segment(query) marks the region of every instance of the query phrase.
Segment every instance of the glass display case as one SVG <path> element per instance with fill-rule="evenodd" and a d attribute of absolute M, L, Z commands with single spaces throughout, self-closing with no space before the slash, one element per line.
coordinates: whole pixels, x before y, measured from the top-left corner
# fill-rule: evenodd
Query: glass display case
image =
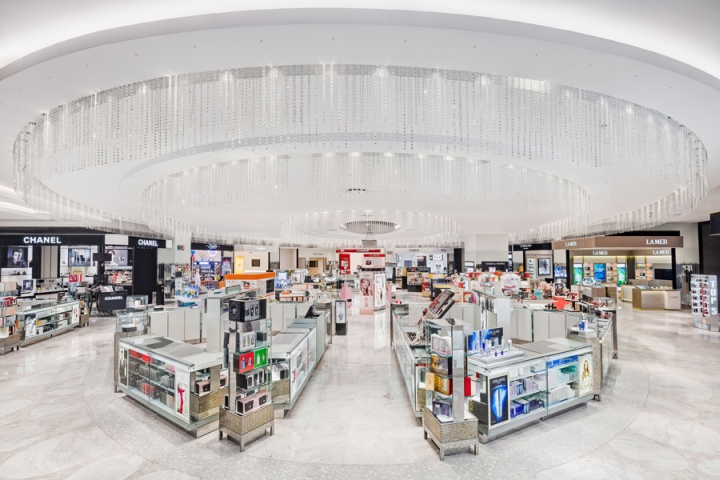
<path fill-rule="evenodd" d="M 271 363 L 274 339 L 272 335 L 272 321 L 267 315 L 267 299 L 229 300 L 227 342 L 225 353 L 228 360 L 228 393 L 223 407 L 220 412 L 220 422 L 219 439 L 225 436 L 240 444 L 240 450 L 244 451 L 246 443 L 264 436 L 268 430 L 274 435 L 274 410 L 272 406 L 272 386 Z"/>
<path fill-rule="evenodd" d="M 425 378 L 425 372 L 429 364 L 429 357 L 425 346 L 411 346 L 405 333 L 406 330 L 417 331 L 415 326 L 410 327 L 404 324 L 403 319 L 408 316 L 393 316 L 392 323 L 393 348 L 401 371 L 414 415 L 418 418 L 422 417 L 426 399 Z"/>
<path fill-rule="evenodd" d="M 201 348 L 161 336 L 148 334 L 124 338 L 119 341 L 118 380 L 119 390 L 184 430 L 198 437 L 218 429 L 219 408 L 222 404 L 226 393 L 221 377 L 222 353 L 207 352 Z"/>
<path fill-rule="evenodd" d="M 523 354 L 489 362 L 479 354 L 470 356 L 467 363 L 469 372 L 474 374 L 475 392 L 468 402 L 469 410 L 479 419 L 478 430 L 482 443 L 487 442 L 506 432 L 553 414 L 563 411 L 594 398 L 593 359 L 591 347 L 586 343 L 560 338 L 556 338 L 521 345 L 513 348 Z"/>
<path fill-rule="evenodd" d="M 284 415 L 291 410 L 301 393 L 318 362 L 316 351 L 317 345 L 315 326 L 311 329 L 290 327 L 285 329 L 274 337 L 274 346 L 272 354 L 272 369 L 274 400 L 276 410 L 282 410 Z"/>
<path fill-rule="evenodd" d="M 55 303 L 52 305 L 38 308 L 22 309 L 16 309 L 16 315 L 19 328 L 22 332 L 21 341 L 22 346 L 55 336 L 70 330 L 79 326 L 80 316 L 80 302 L 75 300 L 63 303 Z"/>

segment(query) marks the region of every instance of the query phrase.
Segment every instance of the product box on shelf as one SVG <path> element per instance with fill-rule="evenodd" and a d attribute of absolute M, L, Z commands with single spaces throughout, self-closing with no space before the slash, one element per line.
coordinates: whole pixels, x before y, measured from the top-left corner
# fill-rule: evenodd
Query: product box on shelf
<path fill-rule="evenodd" d="M 253 351 L 239 354 L 234 354 L 235 361 L 237 366 L 237 371 L 241 373 L 249 371 L 254 369 L 255 367 L 254 363 L 255 359 L 255 354 Z"/>
<path fill-rule="evenodd" d="M 268 351 L 267 347 L 263 347 L 255 350 L 254 355 L 255 368 L 266 366 L 268 361 Z"/>
<path fill-rule="evenodd" d="M 267 299 L 255 299 L 253 300 L 230 300 L 228 307 L 229 320 L 235 322 L 248 322 L 266 318 L 267 306 Z"/>

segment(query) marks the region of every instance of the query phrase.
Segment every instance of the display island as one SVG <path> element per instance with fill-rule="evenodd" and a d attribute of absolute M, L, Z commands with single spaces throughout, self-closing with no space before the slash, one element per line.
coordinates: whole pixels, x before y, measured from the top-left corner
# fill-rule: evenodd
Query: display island
<path fill-rule="evenodd" d="M 22 334 L 21 339 L 21 345 L 24 346 L 64 333 L 79 326 L 80 320 L 80 302 L 75 300 L 66 302 L 52 304 L 48 306 L 32 307 L 26 309 L 24 302 L 19 305 L 16 311 L 17 321 Z"/>
<path fill-rule="evenodd" d="M 527 425 L 532 422 L 557 414 L 588 402 L 594 398 L 593 361 L 592 348 L 586 343 L 560 338 L 554 338 L 512 347 L 510 357 L 504 358 L 509 354 L 495 355 L 496 351 L 469 356 L 467 360 L 468 371 L 472 374 L 475 385 L 475 392 L 468 402 L 469 409 L 478 419 L 478 431 L 481 442 L 486 443 L 501 435 Z"/>
<path fill-rule="evenodd" d="M 207 352 L 202 348 L 156 335 L 148 334 L 119 339 L 118 349 L 118 389 L 141 404 L 195 437 L 199 437 L 218 429 L 219 410 L 227 392 L 221 370 L 223 359 L 222 353 Z"/>

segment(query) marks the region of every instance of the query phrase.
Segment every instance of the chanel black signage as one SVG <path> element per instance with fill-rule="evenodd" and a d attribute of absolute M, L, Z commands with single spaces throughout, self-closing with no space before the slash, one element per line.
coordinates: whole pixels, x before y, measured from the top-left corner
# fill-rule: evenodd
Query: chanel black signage
<path fill-rule="evenodd" d="M 133 247 L 146 248 L 166 248 L 166 240 L 139 237 L 129 236 L 128 239 L 128 245 Z"/>
<path fill-rule="evenodd" d="M 104 243 L 104 235 L 85 235 L 79 234 L 59 235 L 50 233 L 41 235 L 36 233 L 31 234 L 22 234 L 0 235 L 0 245 L 13 245 L 44 246 L 63 245 L 67 246 L 86 245 L 100 245 Z"/>

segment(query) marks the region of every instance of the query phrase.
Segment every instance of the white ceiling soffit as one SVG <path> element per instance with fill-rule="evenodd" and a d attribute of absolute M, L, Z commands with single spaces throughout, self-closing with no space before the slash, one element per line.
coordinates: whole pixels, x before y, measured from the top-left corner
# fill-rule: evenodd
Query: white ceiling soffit
<path fill-rule="evenodd" d="M 704 33 L 704 21 L 710 22 L 712 3 L 694 9 L 686 2 L 682 12 L 672 12 L 671 2 L 607 2 L 602 13 L 578 9 L 573 2 L 527 2 L 512 15 L 499 4 L 485 18 L 457 13 L 483 14 L 477 11 L 457 11 L 464 2 L 444 2 L 447 13 L 389 10 L 295 9 L 221 13 L 189 12 L 187 2 L 174 2 L 173 14 L 198 16 L 164 19 L 160 2 L 125 9 L 156 17 L 113 16 L 110 2 L 99 2 L 73 19 L 63 18 L 64 12 L 36 23 L 54 29 L 45 44 L 24 41 L 19 28 L 6 29 L 3 22 L 14 16 L 0 14 L 0 23 L 0 65 L 22 53 L 33 52 L 0 68 L 0 182 L 11 185 L 12 144 L 22 125 L 42 112 L 85 95 L 123 84 L 173 74 L 224 68 L 307 63 L 372 63 L 459 69 L 520 76 L 601 92 L 634 102 L 672 116 L 699 135 L 709 152 L 709 197 L 685 220 L 704 220 L 707 216 L 706 204 L 720 203 L 717 132 L 720 103 L 720 80 L 707 72 L 717 72 L 717 56 L 708 55 L 720 42 L 713 43 L 715 31 Z M 67 181 L 68 189 L 83 190 L 83 198 L 95 198 L 100 203 L 113 203 L 119 197 L 127 201 L 127 215 L 139 212 L 139 192 L 156 178 L 122 184 L 109 179 L 104 184 L 79 175 L 76 182 Z M 608 203 L 607 196 L 633 198 L 633 193 L 651 191 L 652 185 L 641 185 L 643 179 L 601 178 L 599 184 L 612 183 L 606 190 L 587 186 L 595 206 Z M 699 18 L 695 25 L 663 25 L 665 15 L 682 15 L 686 10 Z M 636 3 L 651 9 L 641 26 L 636 24 Z M 77 27 L 76 22 L 110 30 L 92 32 Z M 178 161 L 165 174 L 193 166 Z M 384 2 L 382 8 L 399 7 L 407 2 Z M 424 2 L 413 2 L 412 9 L 423 10 Z M 104 18 L 93 24 L 92 13 Z M 541 25 L 519 23 L 528 19 Z M 248 9 L 258 2 L 243 2 Z M 458 219 L 461 225 L 472 217 Z M 535 11 L 541 3 L 545 12 Z"/>

